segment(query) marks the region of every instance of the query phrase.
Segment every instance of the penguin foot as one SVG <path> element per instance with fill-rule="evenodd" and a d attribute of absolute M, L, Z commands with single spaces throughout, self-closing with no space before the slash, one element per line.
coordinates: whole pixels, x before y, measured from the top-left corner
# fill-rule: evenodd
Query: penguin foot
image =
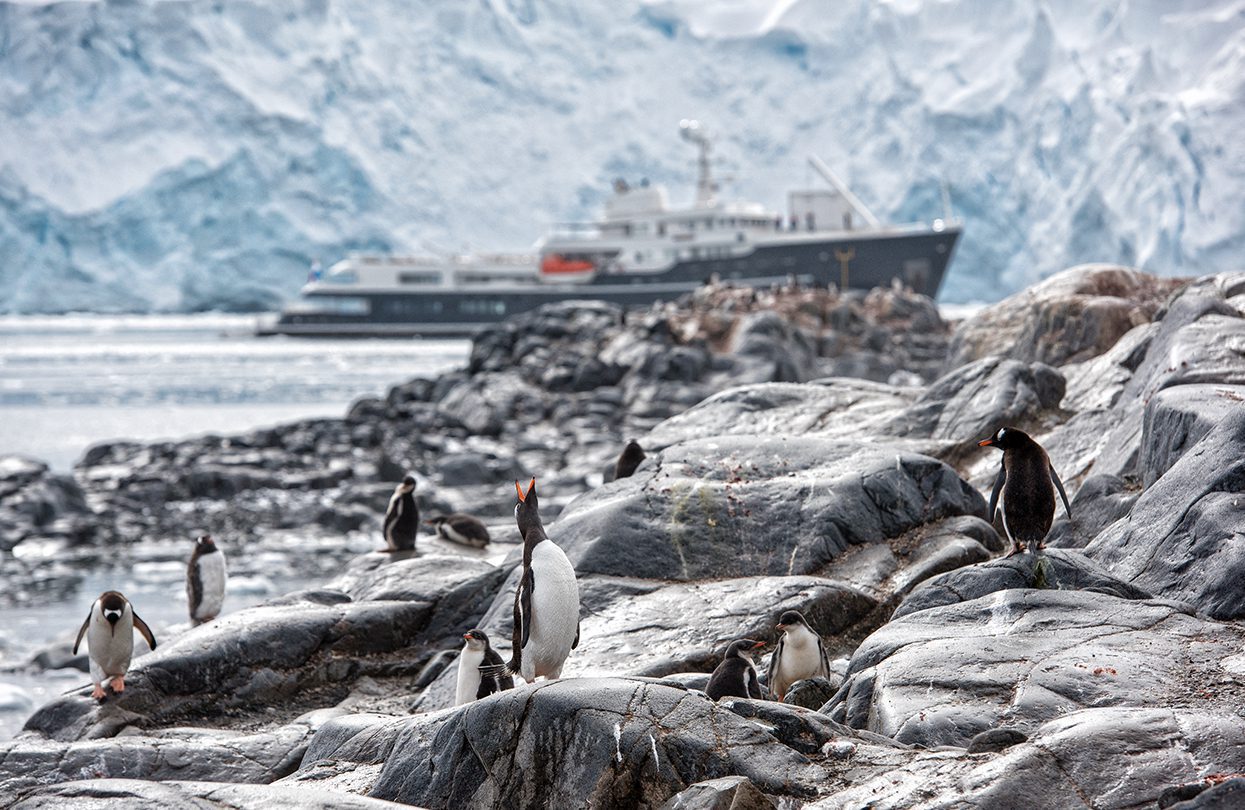
<path fill-rule="evenodd" d="M 125 688 L 125 685 L 123 676 L 117 676 L 111 679 L 110 684 L 114 692 L 119 694 L 124 692 Z"/>
<path fill-rule="evenodd" d="M 93 684 L 92 698 L 98 700 L 105 698 L 106 694 L 104 690 L 100 684 Z"/>
<path fill-rule="evenodd" d="M 1010 553 L 1006 556 L 1011 557 L 1024 553 L 1025 549 L 1019 546 L 1014 546 Z"/>

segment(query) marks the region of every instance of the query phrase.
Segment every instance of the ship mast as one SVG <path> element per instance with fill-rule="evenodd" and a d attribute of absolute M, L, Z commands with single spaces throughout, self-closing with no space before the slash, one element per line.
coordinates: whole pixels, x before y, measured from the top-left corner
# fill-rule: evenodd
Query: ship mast
<path fill-rule="evenodd" d="M 680 122 L 680 134 L 686 140 L 697 145 L 699 149 L 697 191 L 695 204 L 697 208 L 705 208 L 712 207 L 716 202 L 717 183 L 712 179 L 711 164 L 711 142 L 707 134 L 698 121 L 685 119 Z"/>

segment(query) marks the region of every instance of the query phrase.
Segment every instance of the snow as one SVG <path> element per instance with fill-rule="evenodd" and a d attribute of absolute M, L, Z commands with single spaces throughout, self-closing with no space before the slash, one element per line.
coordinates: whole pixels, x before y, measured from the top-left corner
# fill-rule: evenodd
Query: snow
<path fill-rule="evenodd" d="M 698 118 L 715 134 L 717 158 L 734 194 L 781 207 L 787 189 L 814 182 L 803 163 L 808 152 L 820 154 L 884 218 L 901 222 L 940 217 L 942 180 L 967 228 L 943 291 L 944 301 L 993 300 L 1070 265 L 1098 261 L 1132 264 L 1170 275 L 1237 269 L 1245 238 L 1245 140 L 1245 4 L 1242 0 L 997 3 L 987 0 L 845 0 L 658 0 L 585 4 L 569 0 L 499 0 L 440 4 L 418 11 L 394 0 L 349 4 L 326 0 L 52 3 L 0 1 L 0 209 L 0 312 L 260 310 L 295 294 L 315 257 L 327 266 L 350 250 L 524 249 L 552 223 L 592 218 L 616 175 L 667 183 L 675 200 L 691 200 L 695 152 L 676 137 L 680 118 Z"/>

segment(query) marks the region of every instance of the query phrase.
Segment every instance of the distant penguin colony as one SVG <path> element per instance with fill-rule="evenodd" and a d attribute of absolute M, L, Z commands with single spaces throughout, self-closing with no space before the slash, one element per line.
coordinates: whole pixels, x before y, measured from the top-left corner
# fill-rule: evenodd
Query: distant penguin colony
<path fill-rule="evenodd" d="M 383 532 L 387 545 L 387 552 L 414 550 L 419 527 L 419 512 L 413 494 L 416 487 L 416 480 L 412 475 L 406 475 L 402 482 L 398 484 L 388 504 L 384 517 Z"/>
<path fill-rule="evenodd" d="M 494 693 L 514 688 L 513 677 L 504 671 L 504 662 L 500 655 L 491 648 L 487 633 L 477 628 L 473 628 L 463 635 L 465 643 L 458 660 L 458 672 L 455 705 L 460 705 L 484 698 Z"/>
<path fill-rule="evenodd" d="M 730 696 L 744 698 L 763 699 L 763 694 L 754 665 L 749 652 L 764 646 L 764 642 L 745 638 L 732 642 L 728 647 L 722 661 L 713 672 L 706 688 L 706 693 L 710 699 L 715 700 Z"/>
<path fill-rule="evenodd" d="M 523 557 L 520 580 L 515 594 L 511 658 L 507 669 L 530 683 L 537 677 L 559 678 L 569 653 L 579 645 L 579 591 L 574 569 L 564 552 L 548 538 L 539 515 L 536 482 L 533 477 L 526 494 L 517 480 L 518 503 L 515 508 L 516 521 L 524 542 Z"/>
<path fill-rule="evenodd" d="M 631 477 L 646 456 L 642 448 L 635 439 L 630 439 L 616 462 L 614 478 L 616 480 Z"/>
<path fill-rule="evenodd" d="M 830 660 L 821 638 L 809 625 L 802 614 L 792 609 L 782 613 L 776 628 L 782 634 L 776 648 L 771 656 L 768 674 L 768 686 L 774 700 L 781 701 L 791 686 L 798 681 L 816 677 L 828 678 L 830 674 Z"/>
<path fill-rule="evenodd" d="M 118 591 L 105 591 L 93 604 L 87 617 L 78 633 L 72 652 L 77 655 L 83 636 L 87 636 L 90 673 L 93 685 L 92 697 L 99 700 L 105 697 L 105 682 L 117 695 L 125 691 L 124 678 L 129 669 L 134 647 L 133 633 L 136 628 L 141 633 L 151 649 L 156 649 L 156 641 L 149 627 L 133 610 L 128 600 Z"/>
<path fill-rule="evenodd" d="M 1056 509 L 1055 494 L 1056 488 L 1070 518 L 1071 510 L 1064 488 L 1045 450 L 1025 432 L 1011 427 L 1003 427 L 993 436 L 977 443 L 983 447 L 996 447 L 1003 451 L 1003 457 L 988 506 L 988 519 L 993 522 L 996 511 L 1001 506 L 1004 530 L 1012 544 L 1011 555 L 1023 552 L 1026 546 L 1031 554 L 1036 554 L 1052 525 Z"/>
<path fill-rule="evenodd" d="M 491 540 L 488 530 L 484 523 L 470 515 L 462 513 L 434 516 L 427 521 L 427 525 L 432 527 L 440 538 L 446 541 L 473 548 L 484 548 L 488 546 Z"/>
<path fill-rule="evenodd" d="M 186 578 L 186 589 L 190 619 L 194 626 L 213 620 L 220 614 L 224 601 L 227 577 L 224 555 L 217 547 L 210 535 L 202 535 L 196 540 L 188 566 Z"/>

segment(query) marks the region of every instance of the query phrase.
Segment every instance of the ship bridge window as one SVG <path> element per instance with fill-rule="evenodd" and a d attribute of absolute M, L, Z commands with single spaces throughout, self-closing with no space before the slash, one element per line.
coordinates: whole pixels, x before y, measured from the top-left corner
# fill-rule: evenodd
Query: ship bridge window
<path fill-rule="evenodd" d="M 362 297 L 346 296 L 325 296 L 316 298 L 314 305 L 315 309 L 321 312 L 342 315 L 357 315 L 364 316 L 370 314 L 370 305 L 368 299 Z"/>
<path fill-rule="evenodd" d="M 441 279 L 441 274 L 434 272 L 400 272 L 398 276 L 399 283 L 403 284 L 422 285 L 436 285 L 440 283 Z"/>
<path fill-rule="evenodd" d="M 334 284 L 354 284 L 358 282 L 358 274 L 352 270 L 343 270 L 331 274 L 327 277 L 326 282 Z"/>

